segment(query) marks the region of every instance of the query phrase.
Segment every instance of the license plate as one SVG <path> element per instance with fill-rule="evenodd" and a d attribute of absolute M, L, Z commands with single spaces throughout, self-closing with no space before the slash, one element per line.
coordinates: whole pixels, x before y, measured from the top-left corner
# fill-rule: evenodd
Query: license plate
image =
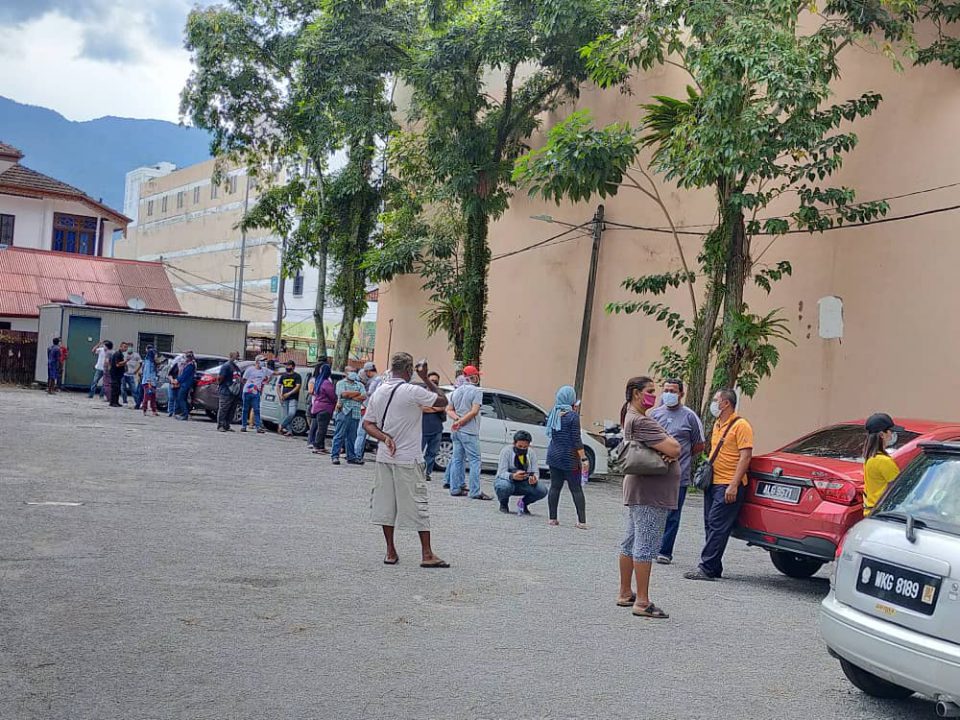
<path fill-rule="evenodd" d="M 791 504 L 798 504 L 802 493 L 802 488 L 798 486 L 763 481 L 758 482 L 756 496 Z"/>
<path fill-rule="evenodd" d="M 940 577 L 890 564 L 869 558 L 862 558 L 856 589 L 861 593 L 883 600 L 888 603 L 912 610 L 925 615 L 933 615 L 942 580 Z"/>

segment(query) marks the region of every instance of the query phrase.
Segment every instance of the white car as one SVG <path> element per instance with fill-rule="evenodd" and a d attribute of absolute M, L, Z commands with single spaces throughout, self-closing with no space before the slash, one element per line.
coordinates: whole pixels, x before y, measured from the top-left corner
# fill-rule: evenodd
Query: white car
<path fill-rule="evenodd" d="M 532 446 L 536 449 L 542 470 L 546 470 L 546 458 L 548 442 L 545 431 L 547 413 L 534 403 L 512 392 L 487 388 L 483 388 L 480 424 L 480 449 L 482 466 L 486 469 L 496 469 L 500 452 L 505 445 L 512 444 L 514 434 L 521 429 L 529 432 L 532 437 Z M 604 476 L 608 471 L 606 446 L 582 429 L 581 434 L 585 452 L 590 461 L 591 475 Z M 444 432 L 435 464 L 439 470 L 444 470 L 452 459 L 453 445 L 450 434 L 452 422 L 448 418 L 444 426 Z M 450 394 L 454 388 L 445 385 L 444 390 Z"/>
<path fill-rule="evenodd" d="M 922 445 L 922 452 L 900 475 L 869 517 L 850 529 L 839 549 L 831 591 L 821 604 L 820 629 L 831 654 L 839 659 L 845 676 L 864 693 L 881 698 L 905 698 L 916 692 L 937 699 L 937 714 L 942 717 L 960 717 L 960 443 L 931 443 Z"/>

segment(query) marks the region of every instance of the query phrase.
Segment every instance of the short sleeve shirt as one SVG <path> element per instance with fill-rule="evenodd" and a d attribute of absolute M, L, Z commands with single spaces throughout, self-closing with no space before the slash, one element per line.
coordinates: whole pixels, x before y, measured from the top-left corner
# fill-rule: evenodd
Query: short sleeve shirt
<path fill-rule="evenodd" d="M 125 373 L 129 375 L 136 375 L 142 364 L 142 357 L 137 353 L 135 352 L 127 355 L 127 363 Z"/>
<path fill-rule="evenodd" d="M 713 485 L 729 485 L 733 480 L 739 460 L 741 450 L 754 448 L 753 430 L 748 421 L 735 414 L 725 423 L 716 422 L 712 430 L 711 447 L 711 453 L 715 451 L 725 431 L 734 423 L 713 463 L 714 471 Z M 746 485 L 747 479 L 745 475 L 742 481 Z"/>
<path fill-rule="evenodd" d="M 97 359 L 95 365 L 95 369 L 98 370 L 103 371 L 107 369 L 106 364 L 111 352 L 104 347 L 100 347 L 97 351 Z"/>
<path fill-rule="evenodd" d="M 243 392 L 246 394 L 259 394 L 262 390 L 265 381 L 272 376 L 272 372 L 264 367 L 258 369 L 255 365 L 244 369 L 243 378 L 245 382 Z"/>
<path fill-rule="evenodd" d="M 481 388 L 468 382 L 456 389 L 451 395 L 450 400 L 457 415 L 461 417 L 470 411 L 474 405 L 482 405 L 483 392 Z M 470 435 L 479 435 L 480 423 L 480 416 L 478 415 L 461 427 L 458 432 Z"/>
<path fill-rule="evenodd" d="M 649 412 L 649 416 L 654 420 L 672 437 L 681 445 L 681 454 L 679 459 L 681 486 L 689 485 L 691 478 L 692 451 L 693 447 L 704 443 L 704 434 L 702 424 L 692 409 L 682 405 L 675 408 L 668 408 L 662 405 Z"/>
<path fill-rule="evenodd" d="M 356 419 L 361 418 L 361 400 L 346 398 L 342 397 L 343 392 L 366 392 L 363 386 L 360 382 L 355 382 L 345 379 L 341 379 L 337 383 L 335 388 L 338 400 L 342 408 L 342 412 L 347 414 Z"/>
<path fill-rule="evenodd" d="M 680 463 L 670 462 L 666 473 L 662 475 L 625 475 L 623 482 L 623 497 L 624 505 L 639 505 L 673 510 L 677 508 L 680 484 Z M 668 432 L 652 417 L 642 415 L 631 407 L 628 411 L 624 425 L 624 440 L 632 440 L 646 444 L 656 444 L 668 438 Z"/>
<path fill-rule="evenodd" d="M 433 406 L 438 396 L 424 387 L 392 378 L 383 382 L 368 400 L 365 420 L 374 423 L 393 438 L 396 445 L 396 452 L 391 456 L 385 443 L 379 443 L 376 461 L 389 464 L 410 465 L 423 462 L 422 443 L 423 408 Z"/>
<path fill-rule="evenodd" d="M 294 372 L 284 372 L 279 379 L 279 386 L 282 394 L 285 395 L 296 387 L 297 389 L 291 396 L 282 398 L 284 401 L 299 400 L 300 389 L 298 386 L 302 386 L 302 379 L 299 373 Z"/>
<path fill-rule="evenodd" d="M 889 484 L 896 479 L 900 472 L 899 467 L 893 459 L 883 453 L 878 453 L 866 461 L 864 465 L 864 515 L 870 514 Z"/>

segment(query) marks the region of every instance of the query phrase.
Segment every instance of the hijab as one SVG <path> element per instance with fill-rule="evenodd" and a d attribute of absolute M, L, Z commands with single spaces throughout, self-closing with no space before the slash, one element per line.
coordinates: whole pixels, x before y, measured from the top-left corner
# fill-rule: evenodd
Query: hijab
<path fill-rule="evenodd" d="M 552 437 L 552 432 L 561 428 L 561 415 L 572 410 L 577 401 L 575 390 L 572 386 L 564 385 L 557 391 L 555 404 L 550 413 L 546 422 L 545 433 L 548 438 Z"/>
<path fill-rule="evenodd" d="M 321 385 L 331 377 L 331 368 L 328 363 L 324 363 L 320 366 L 320 370 L 315 380 L 314 387 L 314 395 L 321 395 Z"/>

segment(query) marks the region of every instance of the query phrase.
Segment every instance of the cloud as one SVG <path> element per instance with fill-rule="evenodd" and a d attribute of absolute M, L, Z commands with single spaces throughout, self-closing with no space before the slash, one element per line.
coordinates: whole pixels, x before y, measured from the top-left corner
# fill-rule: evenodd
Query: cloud
<path fill-rule="evenodd" d="M 131 43 L 127 35 L 118 33 L 105 33 L 96 28 L 87 26 L 82 33 L 82 42 L 79 52 L 79 56 L 90 60 L 122 64 L 136 62 L 141 56 L 140 50 Z"/>

